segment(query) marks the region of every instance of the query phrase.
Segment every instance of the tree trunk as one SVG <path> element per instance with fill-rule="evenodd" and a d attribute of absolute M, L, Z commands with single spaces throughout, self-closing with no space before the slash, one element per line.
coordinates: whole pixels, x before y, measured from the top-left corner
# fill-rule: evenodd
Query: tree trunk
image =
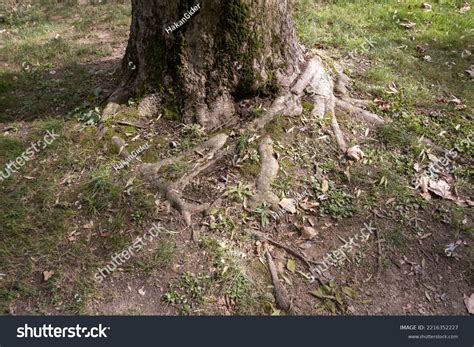
<path fill-rule="evenodd" d="M 185 122 L 197 122 L 209 128 L 225 124 L 235 113 L 235 102 L 252 96 L 274 94 L 281 88 L 287 88 L 299 73 L 304 60 L 303 48 L 297 42 L 290 9 L 291 1 L 287 0 L 201 0 L 132 0 L 132 20 L 130 37 L 123 63 L 125 74 L 121 90 L 143 98 L 149 110 L 151 104 L 158 104 Z"/>

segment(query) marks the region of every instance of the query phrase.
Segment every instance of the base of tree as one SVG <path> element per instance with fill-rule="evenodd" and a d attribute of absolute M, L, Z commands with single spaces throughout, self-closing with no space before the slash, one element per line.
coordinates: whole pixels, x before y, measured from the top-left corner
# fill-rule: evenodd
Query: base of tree
<path fill-rule="evenodd" d="M 277 115 L 290 116 L 298 116 L 303 112 L 302 97 L 309 97 L 313 104 L 312 118 L 331 117 L 332 129 L 341 152 L 353 160 L 359 160 L 362 154 L 356 146 L 348 148 L 336 116 L 337 109 L 374 128 L 383 125 L 383 118 L 365 109 L 370 103 L 366 101 L 352 99 L 348 92 L 349 79 L 335 62 L 330 62 L 334 69 L 331 76 L 326 70 L 324 62 L 325 57 L 316 53 L 306 64 L 299 76 L 295 78 L 289 87 L 282 86 L 280 94 L 276 96 L 270 106 L 263 114 L 249 122 L 245 123 L 239 129 L 231 128 L 237 132 L 247 131 L 261 139 L 258 152 L 260 157 L 261 169 L 256 182 L 256 193 L 245 208 L 250 210 L 267 203 L 273 210 L 278 208 L 278 198 L 272 191 L 272 184 L 278 175 L 279 167 L 271 137 L 264 134 L 264 129 Z M 182 196 L 182 192 L 196 177 L 206 174 L 220 161 L 225 160 L 235 151 L 237 143 L 225 133 L 225 126 L 222 126 L 220 132 L 199 146 L 177 156 L 153 163 L 142 164 L 139 169 L 141 177 L 173 207 L 179 212 L 188 227 L 192 225 L 193 217 L 201 213 L 205 213 L 219 206 L 222 200 L 217 200 L 211 204 L 200 204 L 188 203 Z M 165 181 L 160 174 L 160 169 L 182 160 L 184 158 L 195 163 L 192 169 L 173 182 Z M 164 102 L 159 95 L 153 94 L 144 98 L 137 109 L 144 115 L 156 114 Z M 291 305 L 276 276 L 272 275 L 278 307 L 291 313 Z M 106 116 L 110 116 L 120 108 L 117 101 L 127 93 L 120 89 L 113 96 L 115 101 L 110 102 L 105 109 Z M 122 156 L 127 157 L 128 153 L 124 150 L 125 141 L 115 136 L 111 141 L 119 150 Z M 235 109 L 234 100 L 226 99 L 221 102 L 221 108 Z M 323 282 L 317 274 L 313 272 L 316 278 Z M 271 270 L 271 255 L 268 261 Z M 305 260 L 309 267 L 310 262 Z"/>

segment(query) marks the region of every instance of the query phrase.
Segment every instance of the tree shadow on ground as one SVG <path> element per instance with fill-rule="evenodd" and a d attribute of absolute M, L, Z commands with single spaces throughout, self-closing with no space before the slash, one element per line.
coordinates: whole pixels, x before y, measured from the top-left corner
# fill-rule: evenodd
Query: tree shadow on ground
<path fill-rule="evenodd" d="M 75 108 L 82 105 L 85 101 L 97 103 L 110 93 L 118 78 L 121 59 L 117 58 L 98 60 L 87 64 L 75 63 L 56 69 L 36 69 L 24 63 L 23 71 L 19 73 L 11 72 L 0 72 L 0 122 L 29 121 L 47 118 L 65 118 Z"/>

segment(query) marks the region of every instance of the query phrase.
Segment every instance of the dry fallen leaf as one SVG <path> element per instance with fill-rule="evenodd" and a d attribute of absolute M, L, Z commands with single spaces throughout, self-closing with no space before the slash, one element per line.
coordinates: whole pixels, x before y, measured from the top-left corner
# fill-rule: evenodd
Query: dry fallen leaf
<path fill-rule="evenodd" d="M 474 65 L 471 65 L 469 69 L 467 70 L 464 71 L 469 75 L 471 79 L 474 79 Z"/>
<path fill-rule="evenodd" d="M 462 101 L 458 98 L 456 96 L 452 96 L 452 98 L 447 102 L 450 103 L 458 105 L 462 104 Z"/>
<path fill-rule="evenodd" d="M 408 21 L 404 21 L 406 22 L 401 22 L 400 25 L 405 28 L 408 29 L 410 29 L 416 26 L 416 23 Z"/>
<path fill-rule="evenodd" d="M 294 199 L 287 198 L 283 198 L 279 203 L 280 208 L 281 207 L 288 212 L 293 214 L 296 213 L 296 208 Z"/>
<path fill-rule="evenodd" d="M 43 274 L 43 278 L 44 282 L 48 281 L 54 274 L 54 271 L 44 271 Z"/>
<path fill-rule="evenodd" d="M 428 3 L 423 3 L 422 5 L 422 9 L 426 12 L 431 12 L 432 10 L 432 5 Z"/>
<path fill-rule="evenodd" d="M 317 202 L 302 201 L 304 202 L 300 202 L 299 205 L 303 210 L 308 211 L 316 211 L 316 206 L 317 208 L 320 204 Z"/>
<path fill-rule="evenodd" d="M 468 49 L 464 49 L 461 54 L 461 57 L 464 58 L 470 57 L 472 54 Z"/>
<path fill-rule="evenodd" d="M 296 268 L 296 264 L 295 260 L 291 259 L 288 259 L 287 265 L 287 269 L 292 272 L 295 272 Z"/>
<path fill-rule="evenodd" d="M 436 180 L 429 180 L 428 190 L 441 197 L 447 199 L 451 200 L 455 200 L 456 198 L 452 194 L 450 185 L 444 180 L 434 181 Z"/>
<path fill-rule="evenodd" d="M 458 196 L 456 189 L 454 186 L 452 177 L 445 175 L 450 183 L 442 179 L 437 181 L 433 180 L 426 177 L 424 179 L 422 176 L 422 180 L 420 183 L 423 193 L 422 195 L 425 199 L 430 200 L 426 196 L 427 192 L 425 191 L 426 189 L 430 192 L 444 199 L 450 200 L 455 202 L 459 205 L 473 206 L 474 202 L 469 199 L 464 199 Z M 427 180 L 428 179 L 428 182 L 426 186 Z"/>
<path fill-rule="evenodd" d="M 388 85 L 387 90 L 388 88 L 387 94 L 398 94 L 399 92 L 397 86 L 395 82 L 392 82 Z"/>
<path fill-rule="evenodd" d="M 317 237 L 318 231 L 312 227 L 305 226 L 304 228 L 303 226 L 302 234 L 301 232 L 302 237 L 308 240 L 312 240 L 316 235 Z"/>
<path fill-rule="evenodd" d="M 361 150 L 359 144 L 348 149 L 346 153 L 348 157 L 356 161 L 358 161 L 364 157 L 364 152 Z"/>
<path fill-rule="evenodd" d="M 321 191 L 324 195 L 329 189 L 329 184 L 328 180 L 324 179 L 321 185 Z"/>
<path fill-rule="evenodd" d="M 474 293 L 469 296 L 471 297 L 464 296 L 464 302 L 468 311 L 470 314 L 474 314 Z"/>
<path fill-rule="evenodd" d="M 459 12 L 462 14 L 464 14 L 470 11 L 471 9 L 471 7 L 468 1 L 465 1 L 464 5 L 460 10 Z"/>

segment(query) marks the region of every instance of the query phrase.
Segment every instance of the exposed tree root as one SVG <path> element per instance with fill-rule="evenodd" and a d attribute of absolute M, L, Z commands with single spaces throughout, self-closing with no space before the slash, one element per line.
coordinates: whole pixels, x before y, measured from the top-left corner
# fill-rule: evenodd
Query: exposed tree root
<path fill-rule="evenodd" d="M 104 121 L 111 118 L 119 112 L 125 102 L 126 103 L 130 94 L 127 87 L 123 86 L 119 86 L 107 99 L 106 104 L 102 112 L 102 118 Z"/>
<path fill-rule="evenodd" d="M 321 64 L 321 59 L 318 57 L 309 60 L 305 70 L 303 72 L 290 91 L 297 96 L 301 96 L 306 88 L 310 83 L 313 79 L 315 75 L 319 71 Z"/>
<path fill-rule="evenodd" d="M 268 244 L 264 241 L 264 246 L 269 270 L 272 280 L 274 290 L 274 294 L 277 307 L 278 308 L 292 314 L 293 312 L 287 291 L 278 278 L 278 275 L 276 267 L 268 248 Z"/>
<path fill-rule="evenodd" d="M 150 186 L 157 188 L 162 195 L 171 205 L 174 208 L 180 212 L 185 222 L 186 226 L 191 226 L 192 215 L 198 213 L 202 212 L 208 208 L 207 204 L 196 205 L 185 202 L 181 196 L 180 192 L 172 188 L 172 185 L 161 180 L 158 176 L 158 174 L 153 174 L 151 175 L 146 175 L 145 179 L 149 182 Z"/>
<path fill-rule="evenodd" d="M 324 285 L 325 283 L 315 271 L 313 271 L 314 267 L 312 266 L 312 262 L 295 250 L 279 242 L 274 240 L 259 232 L 255 231 L 250 231 L 255 237 L 264 242 L 268 242 L 284 250 L 298 259 L 303 262 L 310 272 L 320 283 Z"/>
<path fill-rule="evenodd" d="M 287 93 L 276 98 L 270 107 L 265 114 L 249 123 L 246 129 L 250 131 L 257 132 L 264 128 L 267 124 L 271 122 L 277 114 L 281 114 L 289 116 L 301 114 L 302 110 L 301 101 L 301 97 L 293 95 L 289 93 Z"/>
<path fill-rule="evenodd" d="M 289 116 L 301 115 L 302 111 L 301 99 L 304 92 L 310 92 L 314 105 L 313 116 L 320 118 L 330 115 L 332 123 L 332 128 L 341 151 L 347 152 L 347 145 L 337 120 L 335 110 L 336 106 L 341 109 L 370 124 L 380 124 L 384 121 L 378 116 L 359 107 L 363 102 L 359 100 L 352 103 L 347 91 L 347 85 L 349 78 L 340 71 L 334 81 L 326 71 L 321 57 L 316 56 L 309 60 L 304 70 L 292 85 L 291 89 L 285 91 L 275 99 L 265 114 L 249 123 L 244 129 L 255 132 L 259 132 L 279 114 Z M 192 205 L 185 202 L 180 193 L 190 182 L 209 169 L 230 152 L 232 146 L 224 147 L 228 139 L 227 135 L 219 134 L 193 149 L 176 156 L 154 163 L 144 164 L 140 167 L 140 171 L 147 181 L 158 188 L 159 192 L 182 214 L 187 225 L 190 225 L 192 214 L 205 209 L 205 207 Z M 261 163 L 261 171 L 256 183 L 257 193 L 250 202 L 253 208 L 264 202 L 270 204 L 273 208 L 277 208 L 279 199 L 271 190 L 271 184 L 277 177 L 279 166 L 273 148 L 271 137 L 264 137 L 259 147 L 259 152 Z M 188 160 L 197 154 L 201 157 L 187 173 L 174 182 L 165 182 L 160 178 L 158 173 L 161 168 L 183 160 Z M 159 95 L 151 95 L 143 100 L 139 106 L 139 112 L 147 116 L 154 116 L 158 111 L 157 106 L 160 102 Z M 125 148 L 125 142 L 118 137 L 114 137 L 112 141 L 122 157 L 127 157 L 128 153 Z M 111 97 L 111 102 L 120 100 L 125 94 L 124 90 L 119 88 Z M 204 123 L 210 123 L 206 116 L 209 112 L 204 112 L 201 116 Z M 227 105 L 229 100 L 223 100 L 221 108 L 229 111 Z M 116 108 L 108 104 L 109 111 Z"/>
<path fill-rule="evenodd" d="M 189 157 L 196 153 L 204 157 L 210 154 L 214 155 L 225 143 L 227 139 L 227 134 L 218 134 L 203 143 L 192 149 L 173 157 L 171 157 L 155 163 L 147 163 L 142 166 L 141 170 L 145 172 L 157 172 L 160 168 L 168 166 L 180 161 L 181 161 L 185 158 Z"/>
<path fill-rule="evenodd" d="M 333 113 L 332 117 L 332 121 L 331 123 L 332 129 L 339 147 L 341 151 L 346 152 L 347 150 L 347 145 L 342 132 L 338 123 L 336 116 Z"/>
<path fill-rule="evenodd" d="M 152 164 L 145 164 L 141 166 L 141 174 L 152 186 L 157 187 L 159 191 L 170 204 L 181 213 L 187 226 L 191 226 L 191 219 L 193 214 L 202 212 L 208 208 L 209 204 L 194 205 L 185 202 L 181 196 L 181 191 L 197 176 L 216 162 L 219 157 L 212 160 L 216 154 L 226 143 L 228 136 L 225 134 L 218 134 L 197 147 L 193 150 L 181 155 L 177 157 L 166 159 L 160 162 Z M 159 176 L 158 171 L 161 167 L 172 164 L 178 160 L 190 155 L 196 153 L 204 157 L 204 162 L 193 167 L 189 172 L 173 183 L 164 182 Z"/>
<path fill-rule="evenodd" d="M 214 165 L 224 156 L 225 152 L 220 150 L 223 148 L 227 141 L 228 137 L 226 134 L 218 134 L 206 142 L 205 147 L 207 151 L 204 158 L 194 166 L 190 172 L 182 177 L 173 184 L 176 188 L 183 189 L 195 178 L 200 175 L 200 174 Z M 199 152 L 199 154 L 204 155 L 203 153 Z"/>
<path fill-rule="evenodd" d="M 129 156 L 129 153 L 126 148 L 126 144 L 124 140 L 117 136 L 113 136 L 111 140 L 113 145 L 116 147 L 119 152 L 119 156 L 120 156 L 125 159 Z"/>
<path fill-rule="evenodd" d="M 375 126 L 379 126 L 384 124 L 384 120 L 379 116 L 373 113 L 363 109 L 345 100 L 337 99 L 336 101 L 336 105 L 340 110 L 344 111 L 353 116 L 357 119 L 371 125 Z"/>
<path fill-rule="evenodd" d="M 250 201 L 250 207 L 254 208 L 263 203 L 269 203 L 273 208 L 277 208 L 279 201 L 278 197 L 271 191 L 271 185 L 276 178 L 278 174 L 279 167 L 277 159 L 275 157 L 275 153 L 273 149 L 273 142 L 270 137 L 266 136 L 262 140 L 259 146 L 259 153 L 261 165 L 261 170 L 256 183 L 257 192 Z"/>

